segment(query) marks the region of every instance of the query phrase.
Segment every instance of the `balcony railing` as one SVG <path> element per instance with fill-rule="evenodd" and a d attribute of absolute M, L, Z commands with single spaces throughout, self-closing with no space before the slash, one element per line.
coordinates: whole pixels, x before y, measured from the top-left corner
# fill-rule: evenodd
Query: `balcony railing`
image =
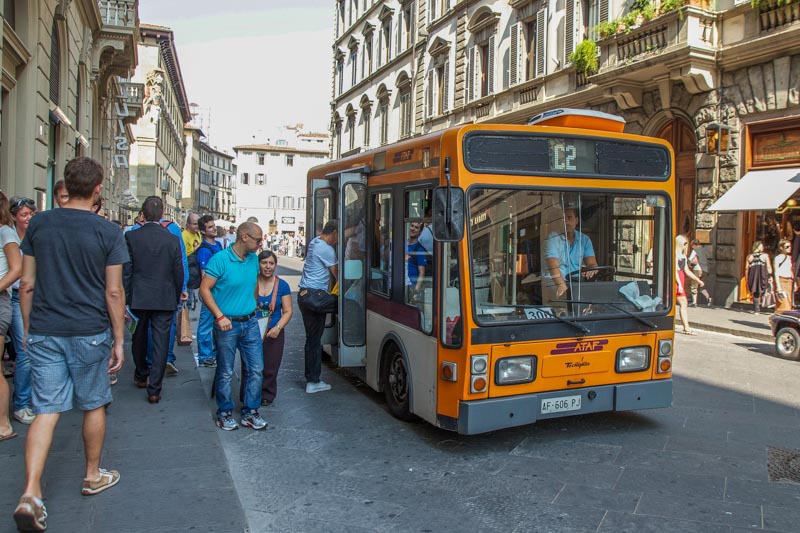
<path fill-rule="evenodd" d="M 103 24 L 107 26 L 116 26 L 130 28 L 136 28 L 136 18 L 137 12 L 135 0 L 99 0 L 99 6 Z"/>
<path fill-rule="evenodd" d="M 140 83 L 124 82 L 120 82 L 121 95 L 121 99 L 125 101 L 130 106 L 142 106 L 144 97 L 144 84 Z"/>
<path fill-rule="evenodd" d="M 791 3 L 780 5 L 776 0 L 772 0 L 763 4 L 759 10 L 759 27 L 761 32 L 766 32 L 778 29 L 800 21 L 800 1 L 796 0 Z"/>
<path fill-rule="evenodd" d="M 619 39 L 617 43 L 617 63 L 625 63 L 644 55 L 657 53 L 666 48 L 668 44 L 668 26 L 665 24 L 661 24 L 654 27 L 647 27 L 643 28 L 639 31 L 633 32 Z"/>

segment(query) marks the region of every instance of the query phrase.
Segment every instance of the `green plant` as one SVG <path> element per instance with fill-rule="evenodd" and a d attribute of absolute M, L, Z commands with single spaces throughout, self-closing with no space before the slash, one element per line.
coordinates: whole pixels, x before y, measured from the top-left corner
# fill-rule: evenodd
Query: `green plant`
<path fill-rule="evenodd" d="M 612 21 L 606 21 L 602 22 L 595 26 L 594 31 L 599 35 L 601 39 L 606 37 L 617 33 L 619 22 L 617 19 Z"/>
<path fill-rule="evenodd" d="M 641 13 L 645 21 L 652 20 L 656 15 L 656 5 L 650 3 L 644 7 L 641 11 Z"/>
<path fill-rule="evenodd" d="M 626 33 L 629 32 L 632 27 L 636 25 L 636 20 L 639 13 L 636 11 L 632 11 L 622 16 L 621 22 L 625 25 L 626 29 Z"/>
<path fill-rule="evenodd" d="M 595 74 L 598 70 L 598 50 L 597 45 L 594 40 L 586 39 L 577 45 L 574 52 L 570 55 L 568 59 L 575 67 L 577 72 L 581 74 L 588 75 Z"/>
<path fill-rule="evenodd" d="M 684 6 L 686 4 L 686 0 L 663 0 L 661 6 L 661 14 L 666 13 L 677 10 Z"/>

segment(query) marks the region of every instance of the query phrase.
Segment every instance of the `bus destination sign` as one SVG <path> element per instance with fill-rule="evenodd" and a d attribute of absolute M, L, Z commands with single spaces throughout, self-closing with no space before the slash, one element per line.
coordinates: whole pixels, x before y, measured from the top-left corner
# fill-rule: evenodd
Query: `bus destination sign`
<path fill-rule="evenodd" d="M 669 150 L 660 145 L 580 136 L 566 137 L 537 134 L 502 132 L 469 132 L 464 139 L 464 160 L 467 167 L 472 173 L 563 176 L 666 180 L 671 175 Z"/>

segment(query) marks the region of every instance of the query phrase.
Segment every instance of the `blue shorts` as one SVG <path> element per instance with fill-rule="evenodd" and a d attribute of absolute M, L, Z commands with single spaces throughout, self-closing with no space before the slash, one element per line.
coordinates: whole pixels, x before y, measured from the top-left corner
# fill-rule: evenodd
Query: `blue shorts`
<path fill-rule="evenodd" d="M 79 410 L 88 411 L 101 407 L 111 402 L 112 398 L 108 366 L 113 339 L 110 329 L 102 333 L 90 336 L 64 337 L 29 334 L 26 345 L 31 364 L 32 382 L 32 409 L 35 414 L 47 414 L 60 413 L 72 409 L 74 396 L 76 406 Z"/>

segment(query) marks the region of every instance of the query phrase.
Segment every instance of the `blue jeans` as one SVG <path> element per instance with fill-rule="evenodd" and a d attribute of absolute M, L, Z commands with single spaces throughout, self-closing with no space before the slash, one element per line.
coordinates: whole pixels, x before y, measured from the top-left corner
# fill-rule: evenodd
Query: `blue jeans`
<path fill-rule="evenodd" d="M 17 290 L 13 290 L 11 299 L 12 313 L 11 325 L 9 331 L 11 337 L 16 351 L 16 358 L 14 374 L 14 383 L 13 406 L 14 411 L 31 407 L 31 391 L 32 385 L 30 355 L 22 349 L 23 343 L 23 322 L 19 302 L 19 294 Z"/>
<path fill-rule="evenodd" d="M 176 359 L 174 352 L 174 346 L 176 338 L 176 328 L 177 314 L 180 309 L 180 306 L 173 315 L 173 319 L 171 324 L 167 352 L 167 363 L 174 363 Z M 147 344 L 146 363 L 148 368 L 152 367 L 153 359 L 153 349 L 152 336 L 148 327 L 148 337 Z"/>
<path fill-rule="evenodd" d="M 212 313 L 202 302 L 197 329 L 198 361 L 200 363 L 208 360 L 212 360 L 216 359 L 216 350 L 214 344 L 213 334 L 214 318 Z"/>
<path fill-rule="evenodd" d="M 257 319 L 254 317 L 244 322 L 232 321 L 232 330 L 222 331 L 216 323 L 212 326 L 217 355 L 217 365 L 215 377 L 215 395 L 217 406 L 217 416 L 226 411 L 233 411 L 234 405 L 232 398 L 231 384 L 234 368 L 235 356 L 237 348 L 246 367 L 245 375 L 241 377 L 245 384 L 244 400 L 241 411 L 243 415 L 260 408 L 263 365 L 263 357 L 261 349 L 261 340 Z"/>

